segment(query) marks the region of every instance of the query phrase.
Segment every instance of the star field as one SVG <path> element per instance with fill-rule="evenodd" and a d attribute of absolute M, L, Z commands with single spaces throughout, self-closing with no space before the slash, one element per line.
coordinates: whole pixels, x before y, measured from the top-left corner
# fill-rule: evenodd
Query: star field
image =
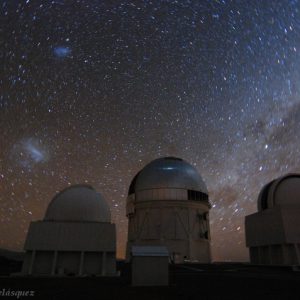
<path fill-rule="evenodd" d="M 124 256 L 127 233 L 125 210 L 127 190 L 134 175 L 147 163 L 160 156 L 178 156 L 193 164 L 199 171 L 208 187 L 212 208 L 210 213 L 213 260 L 248 260 L 244 234 L 244 216 L 256 211 L 257 196 L 262 186 L 274 178 L 289 172 L 300 172 L 300 2 L 296 0 L 248 1 L 244 0 L 184 1 L 96 1 L 90 0 L 66 1 L 11 1 L 0 1 L 1 11 L 0 138 L 0 247 L 21 250 L 30 221 L 43 218 L 45 210 L 55 193 L 71 184 L 88 183 L 103 194 L 110 206 L 118 235 L 118 257 Z"/>

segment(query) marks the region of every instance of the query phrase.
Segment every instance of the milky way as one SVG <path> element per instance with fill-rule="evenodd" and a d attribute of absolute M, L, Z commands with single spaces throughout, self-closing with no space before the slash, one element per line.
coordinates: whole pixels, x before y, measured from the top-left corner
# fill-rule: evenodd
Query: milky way
<path fill-rule="evenodd" d="M 259 0 L 171 1 L 1 1 L 1 31 L 0 166 L 0 248 L 22 249 L 29 222 L 43 218 L 46 207 L 56 192 L 71 184 L 88 182 L 104 195 L 111 208 L 118 235 L 118 257 L 123 256 L 127 232 L 125 209 L 127 190 L 133 177 L 146 163 L 160 156 L 178 156 L 188 161 L 198 169 L 207 185 L 212 205 L 211 218 L 212 251 L 214 260 L 244 260 L 248 258 L 244 237 L 244 216 L 256 211 L 256 200 L 260 188 L 271 179 L 286 173 L 300 171 L 300 54 L 300 2 L 296 0 L 263 1 Z"/>

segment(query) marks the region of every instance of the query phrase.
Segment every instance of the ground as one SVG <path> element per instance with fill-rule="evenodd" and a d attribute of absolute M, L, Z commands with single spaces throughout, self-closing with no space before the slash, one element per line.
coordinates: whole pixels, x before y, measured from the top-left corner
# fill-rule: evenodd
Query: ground
<path fill-rule="evenodd" d="M 118 268 L 121 273 L 120 277 L 111 278 L 107 277 L 88 277 L 78 278 L 74 277 L 64 278 L 55 278 L 45 277 L 41 278 L 33 277 L 20 277 L 8 276 L 3 274 L 0 278 L 0 292 L 15 291 L 34 291 L 34 299 L 128 299 L 132 300 L 139 299 L 145 300 L 160 299 L 171 299 L 173 300 L 186 299 L 270 299 L 274 300 L 281 299 L 300 299 L 300 272 L 289 267 L 266 267 L 240 263 L 217 263 L 208 265 L 194 264 L 170 265 L 170 283 L 168 287 L 132 287 L 130 284 L 131 273 L 129 265 L 119 261 Z M 7 299 L 16 299 L 16 297 L 7 297 Z M 22 297 L 23 300 L 30 297 Z"/>

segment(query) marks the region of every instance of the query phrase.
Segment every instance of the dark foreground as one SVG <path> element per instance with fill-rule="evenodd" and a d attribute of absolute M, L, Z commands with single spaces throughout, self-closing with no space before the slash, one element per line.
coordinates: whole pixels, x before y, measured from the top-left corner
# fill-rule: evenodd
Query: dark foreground
<path fill-rule="evenodd" d="M 286 267 L 263 267 L 253 266 L 246 264 L 230 264 L 226 263 L 222 264 L 200 265 L 189 264 L 170 266 L 170 285 L 167 287 L 131 287 L 130 282 L 130 266 L 123 263 L 119 263 L 118 267 L 121 272 L 121 276 L 116 278 L 103 277 L 67 278 L 53 278 L 45 277 L 41 278 L 31 277 L 12 277 L 4 276 L 0 277 L 0 292 L 15 291 L 34 291 L 34 296 L 20 297 L 19 299 L 126 299 L 134 300 L 139 299 L 145 300 L 156 299 L 253 299 L 300 299 L 300 273 Z M 16 296 L 6 297 L 0 296 L 0 299 L 17 299 Z"/>

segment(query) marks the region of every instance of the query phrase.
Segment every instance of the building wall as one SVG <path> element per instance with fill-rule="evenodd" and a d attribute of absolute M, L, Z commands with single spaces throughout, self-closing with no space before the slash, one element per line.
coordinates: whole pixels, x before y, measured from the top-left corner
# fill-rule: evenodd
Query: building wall
<path fill-rule="evenodd" d="M 272 208 L 261 211 L 246 217 L 245 222 L 246 240 L 246 244 L 250 251 L 250 259 L 251 263 L 258 264 L 287 265 L 300 264 L 299 244 L 300 242 L 300 209 L 292 205 L 287 205 L 283 206 L 277 205 Z"/>
<path fill-rule="evenodd" d="M 276 265 L 300 265 L 300 244 L 281 244 L 279 245 L 274 245 L 255 247 L 250 247 L 250 259 L 251 263 L 255 264 Z"/>
<path fill-rule="evenodd" d="M 24 274 L 28 274 L 29 272 L 30 266 L 32 255 L 32 251 L 26 251 L 23 259 L 22 269 L 21 273 Z"/>
<path fill-rule="evenodd" d="M 70 251 L 57 251 L 56 260 L 55 259 L 55 251 L 35 251 L 35 255 L 32 255 L 33 251 L 27 251 L 25 256 L 22 269 L 22 273 L 28 275 L 65 275 L 69 276 L 88 275 L 106 275 L 111 276 L 116 274 L 116 261 L 114 252 L 92 252 Z"/>
<path fill-rule="evenodd" d="M 22 274 L 45 275 L 97 275 L 116 275 L 116 244 L 115 225 L 108 223 L 86 222 L 63 222 L 39 221 L 30 223 L 29 230 L 24 248 L 26 252 L 22 269 Z"/>
<path fill-rule="evenodd" d="M 101 274 L 102 272 L 102 263 L 103 265 L 102 258 L 102 253 L 92 252 L 88 252 L 84 254 L 84 261 L 83 274 L 89 274 L 87 275 L 96 274 Z"/>
<path fill-rule="evenodd" d="M 161 200 L 155 201 L 137 201 L 132 211 L 128 214 L 129 224 L 127 250 L 126 258 L 130 260 L 130 250 L 133 245 L 162 245 L 167 247 L 170 254 L 171 258 L 176 258 L 175 262 L 181 262 L 185 259 L 192 260 L 197 260 L 206 264 L 211 261 L 210 250 L 209 206 L 204 203 L 199 201 Z"/>
<path fill-rule="evenodd" d="M 116 231 L 115 224 L 95 222 L 65 222 L 43 221 L 39 221 L 35 222 L 31 222 L 24 246 L 24 250 L 43 250 L 47 251 L 51 250 L 68 251 L 116 251 Z"/>
<path fill-rule="evenodd" d="M 211 257 L 210 242 L 209 240 L 193 240 L 195 241 L 191 241 L 190 259 L 193 261 L 194 260 L 199 260 L 200 257 L 202 262 L 206 263 L 211 261 Z"/>
<path fill-rule="evenodd" d="M 74 276 L 79 274 L 80 255 L 79 251 L 68 251 L 64 252 L 58 252 L 57 257 L 56 274 L 61 274 L 72 275 Z M 37 261 L 36 264 L 38 264 Z"/>
<path fill-rule="evenodd" d="M 246 244 L 248 247 L 255 246 L 261 246 L 266 245 L 279 244 L 283 242 L 285 238 L 285 235 L 283 223 L 280 207 L 276 207 L 273 209 L 267 209 L 245 217 L 246 240 Z"/>
<path fill-rule="evenodd" d="M 41 252 L 37 252 L 35 256 L 35 261 L 32 267 L 32 270 L 33 274 L 43 275 L 50 274 L 51 274 L 51 270 L 53 258 L 53 252 L 49 251 L 39 251 Z"/>

